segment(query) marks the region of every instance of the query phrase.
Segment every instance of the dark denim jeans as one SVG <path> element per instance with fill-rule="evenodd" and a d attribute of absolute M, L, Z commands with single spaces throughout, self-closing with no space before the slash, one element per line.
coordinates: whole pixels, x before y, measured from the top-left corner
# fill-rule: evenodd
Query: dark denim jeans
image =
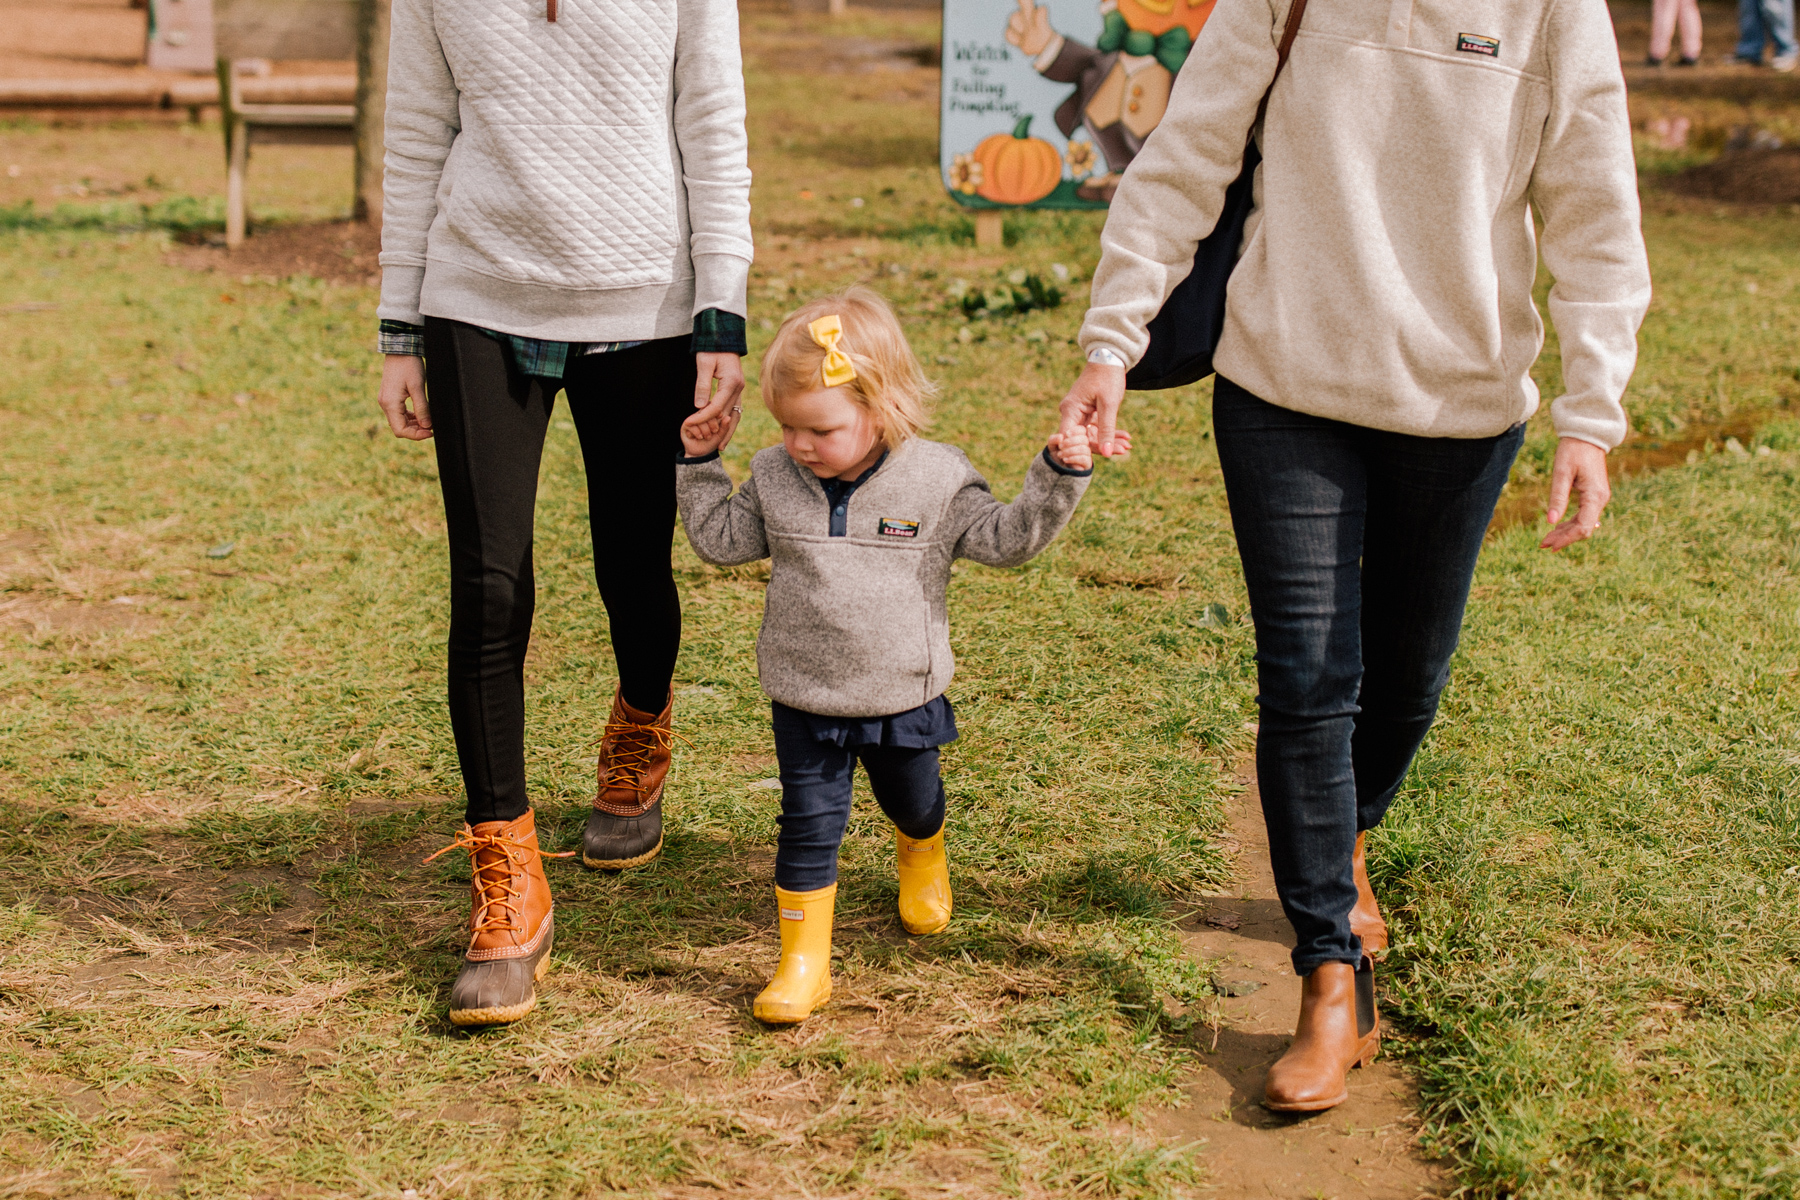
<path fill-rule="evenodd" d="M 1261 723 L 1257 743 L 1257 768 L 1277 890 L 1296 935 L 1293 968 L 1303 976 L 1323 962 L 1360 962 L 1361 948 L 1347 921 L 1356 899 L 1351 862 L 1356 834 L 1380 823 L 1437 711 L 1483 536 L 1523 438 L 1523 426 L 1483 439 L 1428 438 L 1375 430 L 1272 406 L 1220 376 L 1215 385 L 1214 428 L 1255 626 Z"/>
<path fill-rule="evenodd" d="M 837 880 L 839 851 L 851 811 L 854 768 L 860 757 L 877 802 L 892 823 L 911 839 L 923 840 L 934 836 L 944 825 L 946 803 L 937 747 L 841 744 L 819 738 L 807 715 L 777 702 L 772 705 L 772 723 L 782 791 L 775 874 L 778 887 L 799 893 L 829 886 Z"/>

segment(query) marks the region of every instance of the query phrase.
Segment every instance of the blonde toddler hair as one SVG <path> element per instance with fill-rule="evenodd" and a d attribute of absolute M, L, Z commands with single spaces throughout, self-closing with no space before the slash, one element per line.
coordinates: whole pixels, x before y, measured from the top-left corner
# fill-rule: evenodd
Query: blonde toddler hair
<path fill-rule="evenodd" d="M 843 332 L 836 348 L 848 356 L 857 376 L 842 386 L 854 402 L 878 422 L 887 448 L 894 451 L 929 424 L 929 403 L 938 389 L 925 375 L 889 303 L 868 287 L 855 286 L 812 301 L 787 316 L 762 358 L 760 381 L 765 404 L 772 410 L 783 400 L 824 386 L 823 369 L 826 350 L 814 340 L 808 328 L 817 318 L 838 315 Z"/>

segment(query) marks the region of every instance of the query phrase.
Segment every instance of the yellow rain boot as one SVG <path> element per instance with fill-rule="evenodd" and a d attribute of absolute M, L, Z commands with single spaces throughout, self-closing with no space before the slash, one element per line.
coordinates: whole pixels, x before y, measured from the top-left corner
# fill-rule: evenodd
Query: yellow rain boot
<path fill-rule="evenodd" d="M 943 931 L 949 923 L 952 911 L 952 896 L 944 847 L 944 827 L 939 831 L 929 839 L 918 842 L 896 829 L 897 869 L 899 884 L 899 910 L 902 922 L 908 932 L 919 936 Z"/>
<path fill-rule="evenodd" d="M 775 976 L 753 1003 L 754 1017 L 770 1024 L 791 1024 L 803 1021 L 831 997 L 830 959 L 836 884 L 805 893 L 775 888 L 780 917 L 781 955 Z"/>

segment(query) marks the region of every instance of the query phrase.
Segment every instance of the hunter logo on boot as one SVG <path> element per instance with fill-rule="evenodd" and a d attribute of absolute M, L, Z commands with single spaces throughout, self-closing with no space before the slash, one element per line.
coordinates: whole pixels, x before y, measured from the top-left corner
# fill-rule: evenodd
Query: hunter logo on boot
<path fill-rule="evenodd" d="M 878 535 L 885 537 L 913 538 L 918 535 L 921 522 L 917 521 L 889 518 L 880 518 L 878 525 Z"/>
<path fill-rule="evenodd" d="M 797 921 L 805 921 L 805 911 L 798 909 L 792 909 L 783 907 L 779 909 L 780 918 L 784 920 Z"/>

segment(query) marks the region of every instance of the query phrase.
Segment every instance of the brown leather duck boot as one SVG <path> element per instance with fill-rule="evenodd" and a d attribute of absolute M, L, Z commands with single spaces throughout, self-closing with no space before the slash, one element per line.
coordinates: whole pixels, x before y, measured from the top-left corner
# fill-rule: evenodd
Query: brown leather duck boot
<path fill-rule="evenodd" d="M 1379 1052 L 1380 1027 L 1374 1002 L 1372 961 L 1365 956 L 1360 969 L 1338 962 L 1322 964 L 1303 980 L 1300 1018 L 1291 1048 L 1270 1068 L 1265 1087 L 1264 1108 L 1279 1112 L 1317 1112 L 1334 1107 L 1348 1098 L 1347 1078 L 1350 1068 L 1369 1065 Z"/>
<path fill-rule="evenodd" d="M 470 939 L 463 966 L 451 989 L 449 1019 L 461 1026 L 504 1024 L 519 1020 L 536 1006 L 535 984 L 549 969 L 553 935 L 552 900 L 536 835 L 532 810 L 511 822 L 493 821 L 464 827 L 456 841 L 425 861 L 459 848 L 470 851 L 472 865 Z"/>
<path fill-rule="evenodd" d="M 640 865 L 653 859 L 662 849 L 662 796 L 672 757 L 672 691 L 660 714 L 643 713 L 626 704 L 618 691 L 603 737 L 598 765 L 599 787 L 583 836 L 582 862 L 592 868 L 614 870 Z"/>
<path fill-rule="evenodd" d="M 1357 901 L 1350 915 L 1351 930 L 1361 939 L 1363 951 L 1376 958 L 1389 946 L 1389 934 L 1367 875 L 1365 855 L 1366 830 L 1357 835 L 1353 855 L 1353 869 L 1357 894 Z"/>

